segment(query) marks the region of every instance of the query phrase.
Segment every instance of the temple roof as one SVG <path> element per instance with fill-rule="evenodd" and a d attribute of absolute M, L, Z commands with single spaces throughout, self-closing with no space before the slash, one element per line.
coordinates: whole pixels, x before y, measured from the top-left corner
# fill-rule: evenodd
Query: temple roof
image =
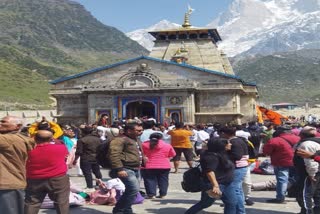
<path fill-rule="evenodd" d="M 182 27 L 178 28 L 163 30 L 153 31 L 147 32 L 157 39 L 158 35 L 162 35 L 179 34 L 186 34 L 186 33 L 190 34 L 194 34 L 207 33 L 211 35 L 213 42 L 218 43 L 216 42 L 222 41 L 222 40 L 217 30 L 218 29 L 210 28 L 197 28 L 193 27 L 187 28 Z"/>
<path fill-rule="evenodd" d="M 190 16 L 193 11 L 193 9 L 189 6 L 185 16 L 184 23 L 179 27 L 163 30 L 157 30 L 149 32 L 155 39 L 153 48 L 149 55 L 151 57 L 161 59 L 163 60 L 176 62 L 182 64 L 188 64 L 197 67 L 203 68 L 208 70 L 212 70 L 226 74 L 235 75 L 231 64 L 228 58 L 224 52 L 218 49 L 217 43 L 222 40 L 216 28 L 205 28 L 193 27 L 190 23 Z"/>
<path fill-rule="evenodd" d="M 255 83 L 248 83 L 244 82 L 241 78 L 235 75 L 228 74 L 217 71 L 206 69 L 199 67 L 194 66 L 187 64 L 181 64 L 174 62 L 160 59 L 147 56 L 140 56 L 140 57 L 129 59 L 105 66 L 93 69 L 73 75 L 65 77 L 62 77 L 58 79 L 51 81 L 50 80 L 50 84 L 57 84 L 66 81 L 84 76 L 115 67 L 143 59 L 149 60 L 162 63 L 179 66 L 183 68 L 187 68 L 205 72 L 225 77 L 235 79 L 241 82 L 245 85 L 252 86 L 256 86 Z"/>

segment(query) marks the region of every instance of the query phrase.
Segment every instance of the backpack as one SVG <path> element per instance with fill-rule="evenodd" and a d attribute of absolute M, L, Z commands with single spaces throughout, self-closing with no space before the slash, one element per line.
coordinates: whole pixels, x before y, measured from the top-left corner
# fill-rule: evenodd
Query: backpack
<path fill-rule="evenodd" d="M 256 147 L 258 147 L 260 144 L 261 138 L 260 133 L 261 135 L 261 132 L 257 130 L 249 130 L 249 132 L 251 136 L 249 138 L 250 142 Z"/>
<path fill-rule="evenodd" d="M 245 138 L 243 137 L 237 137 L 240 138 L 247 144 L 249 159 L 256 159 L 258 156 L 258 152 L 255 148 L 253 143 Z"/>
<path fill-rule="evenodd" d="M 111 169 L 111 162 L 109 158 L 109 149 L 111 141 L 111 140 L 106 139 L 108 140 L 104 141 L 97 147 L 96 152 L 96 158 L 97 162 L 102 168 Z M 127 143 L 127 137 L 118 137 L 116 138 L 121 138 L 124 142 L 126 147 Z"/>
<path fill-rule="evenodd" d="M 257 150 L 255 148 L 253 144 L 253 143 L 248 140 L 245 142 L 247 142 L 248 148 L 249 159 L 254 159 L 258 158 L 258 154 L 259 155 Z"/>
<path fill-rule="evenodd" d="M 97 147 L 96 154 L 96 158 L 97 162 L 101 167 L 109 169 L 111 168 L 111 163 L 108 156 L 108 153 L 111 141 L 106 140 L 108 141 L 106 141 L 102 143 Z"/>
<path fill-rule="evenodd" d="M 191 168 L 184 172 L 183 176 L 183 180 L 181 183 L 182 189 L 186 192 L 199 192 L 201 191 L 202 175 L 200 164 L 198 166 Z"/>

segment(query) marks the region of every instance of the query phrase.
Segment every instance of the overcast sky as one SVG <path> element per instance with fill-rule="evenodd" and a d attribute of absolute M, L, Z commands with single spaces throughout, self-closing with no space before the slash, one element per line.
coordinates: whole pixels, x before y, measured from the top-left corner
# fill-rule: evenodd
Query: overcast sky
<path fill-rule="evenodd" d="M 151 26 L 164 19 L 174 23 L 183 24 L 184 14 L 187 10 L 189 4 L 194 9 L 195 9 L 191 17 L 190 21 L 193 26 L 202 27 L 206 26 L 210 22 L 217 17 L 219 13 L 226 10 L 228 6 L 233 0 L 163 0 L 159 1 L 153 0 L 73 0 L 80 3 L 95 17 L 104 24 L 115 27 L 124 32 L 129 32 L 134 30 Z"/>

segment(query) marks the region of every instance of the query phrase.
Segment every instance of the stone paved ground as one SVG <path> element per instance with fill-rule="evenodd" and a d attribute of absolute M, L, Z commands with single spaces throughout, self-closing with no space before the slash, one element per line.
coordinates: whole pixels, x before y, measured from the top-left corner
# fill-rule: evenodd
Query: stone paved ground
<path fill-rule="evenodd" d="M 168 195 L 165 199 L 145 200 L 143 204 L 135 205 L 133 207 L 135 213 L 140 214 L 148 213 L 153 214 L 183 214 L 187 209 L 198 201 L 200 197 L 200 193 L 187 193 L 182 190 L 180 184 L 182 177 L 182 172 L 186 170 L 186 164 L 182 164 L 181 172 L 177 174 L 170 173 L 170 183 Z M 246 208 L 247 214 L 280 214 L 299 213 L 299 207 L 293 198 L 287 198 L 287 204 L 268 204 L 264 202 L 267 199 L 275 197 L 275 191 L 254 191 L 252 194 L 252 198 L 256 203 L 252 206 L 247 206 Z M 86 206 L 71 208 L 70 211 L 71 214 L 81 214 L 90 213 L 95 214 L 112 213 L 112 206 L 96 205 L 84 205 Z M 224 208 L 220 207 L 221 201 L 218 201 L 212 206 L 198 214 L 213 213 L 215 214 L 222 213 Z M 253 182 L 266 181 L 274 178 L 274 176 L 260 175 L 253 174 L 252 176 Z M 84 177 L 71 177 L 72 181 L 81 187 L 85 187 Z M 54 214 L 55 210 L 47 210 L 43 209 L 40 213 L 45 214 Z M 107 178 L 108 173 L 106 170 L 102 170 L 103 176 Z M 75 171 L 71 171 L 72 174 Z"/>

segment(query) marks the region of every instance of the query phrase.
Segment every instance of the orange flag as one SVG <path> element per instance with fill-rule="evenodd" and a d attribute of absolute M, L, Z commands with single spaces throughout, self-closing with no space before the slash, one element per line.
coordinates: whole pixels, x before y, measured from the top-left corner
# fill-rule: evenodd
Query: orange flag
<path fill-rule="evenodd" d="M 262 121 L 268 120 L 276 125 L 280 125 L 282 124 L 282 120 L 286 120 L 289 118 L 278 113 L 263 107 L 259 106 L 256 107 L 258 108 L 262 115 L 261 118 Z M 259 118 L 259 113 L 258 115 L 258 120 Z M 258 113 L 258 110 L 257 111 Z"/>

